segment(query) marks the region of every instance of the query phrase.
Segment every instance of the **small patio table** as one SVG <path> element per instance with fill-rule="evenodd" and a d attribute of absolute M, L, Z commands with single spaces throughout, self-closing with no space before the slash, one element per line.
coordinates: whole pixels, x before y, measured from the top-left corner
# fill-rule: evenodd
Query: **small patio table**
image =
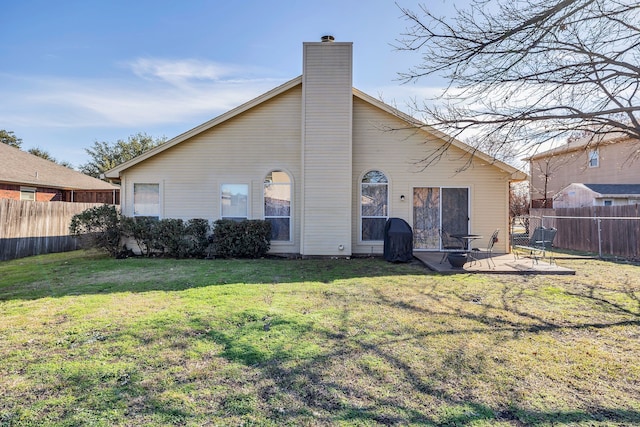
<path fill-rule="evenodd" d="M 465 248 L 465 252 L 467 252 L 469 258 L 471 258 L 472 262 L 480 262 L 477 258 L 473 256 L 471 248 L 471 242 L 475 240 L 482 239 L 483 237 L 482 235 L 470 234 L 452 234 L 451 237 L 460 240 L 463 244 Z"/>

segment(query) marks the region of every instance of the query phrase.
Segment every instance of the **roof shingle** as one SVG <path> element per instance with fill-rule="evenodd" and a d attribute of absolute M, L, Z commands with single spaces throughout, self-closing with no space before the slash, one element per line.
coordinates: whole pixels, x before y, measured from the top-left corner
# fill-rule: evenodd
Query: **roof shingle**
<path fill-rule="evenodd" d="M 584 184 L 585 186 L 594 191 L 603 195 L 617 195 L 636 194 L 640 194 L 640 184 Z"/>
<path fill-rule="evenodd" d="M 120 187 L 89 176 L 31 154 L 0 142 L 0 182 L 62 189 L 67 190 L 110 190 L 117 189 Z"/>

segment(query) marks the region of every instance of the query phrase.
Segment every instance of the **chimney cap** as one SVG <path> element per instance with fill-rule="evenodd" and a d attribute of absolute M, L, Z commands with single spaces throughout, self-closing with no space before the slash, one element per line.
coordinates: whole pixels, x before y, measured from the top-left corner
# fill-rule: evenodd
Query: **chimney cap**
<path fill-rule="evenodd" d="M 334 36 L 330 35 L 325 35 L 321 37 L 321 41 L 324 42 L 333 42 L 335 40 Z"/>

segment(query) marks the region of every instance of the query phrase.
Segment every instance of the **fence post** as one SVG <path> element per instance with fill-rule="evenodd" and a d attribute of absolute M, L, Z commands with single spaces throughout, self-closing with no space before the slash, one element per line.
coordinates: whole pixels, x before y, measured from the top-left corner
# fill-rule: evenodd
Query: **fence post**
<path fill-rule="evenodd" d="M 598 234 L 598 242 L 599 258 L 602 259 L 602 249 L 601 222 L 602 220 L 596 216 L 595 219 L 597 220 Z"/>

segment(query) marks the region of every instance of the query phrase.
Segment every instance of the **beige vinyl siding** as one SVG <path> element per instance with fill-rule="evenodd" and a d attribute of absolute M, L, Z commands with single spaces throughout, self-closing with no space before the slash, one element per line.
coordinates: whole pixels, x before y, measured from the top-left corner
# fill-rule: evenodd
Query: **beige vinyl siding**
<path fill-rule="evenodd" d="M 127 199 L 123 206 L 130 210 L 132 205 L 133 184 L 137 182 L 158 182 L 161 186 L 161 215 L 165 218 L 204 218 L 214 221 L 220 218 L 220 185 L 225 184 L 249 184 L 249 219 L 263 219 L 263 182 L 267 173 L 273 170 L 284 170 L 292 177 L 292 217 L 291 221 L 293 242 L 273 242 L 271 252 L 299 253 L 300 229 L 300 196 L 301 86 L 299 85 L 282 94 L 146 160 L 126 170 L 123 182 L 123 196 Z M 124 211 L 125 215 L 131 215 L 130 211 Z"/>
<path fill-rule="evenodd" d="M 391 108 L 352 87 L 352 43 L 303 43 L 303 75 L 197 127 L 140 156 L 108 172 L 108 177 L 122 177 L 122 204 L 125 215 L 132 215 L 134 183 L 158 183 L 160 190 L 160 215 L 164 218 L 204 218 L 214 221 L 221 217 L 221 185 L 226 184 L 242 184 L 248 187 L 248 218 L 264 219 L 264 180 L 269 171 L 282 170 L 291 177 L 291 218 L 292 242 L 272 242 L 272 253 L 295 253 L 307 256 L 344 256 L 382 252 L 382 243 L 360 242 L 360 180 L 369 170 L 381 170 L 388 179 L 389 215 L 403 218 L 412 224 L 413 189 L 419 187 L 461 187 L 469 189 L 470 207 L 470 231 L 489 237 L 496 227 L 503 230 L 497 250 L 506 250 L 508 218 L 508 182 L 512 173 L 515 179 L 523 179 L 522 174 L 503 164 L 496 166 L 488 161 L 474 160 L 470 167 L 463 171 L 467 157 L 460 142 L 455 141 L 439 162 L 423 170 L 415 163 L 424 157 L 427 151 L 444 143 L 428 132 L 408 130 L 384 132 L 382 127 L 407 128 L 407 123 L 396 115 Z"/>
<path fill-rule="evenodd" d="M 467 169 L 458 173 L 454 172 L 462 168 L 468 158 L 457 148 L 451 147 L 439 162 L 423 170 L 416 162 L 425 157 L 428 150 L 438 146 L 444 142 L 424 132 L 412 130 L 384 131 L 386 127 L 398 129 L 406 128 L 406 123 L 366 102 L 354 97 L 353 155 L 353 170 L 352 185 L 354 189 L 352 200 L 353 205 L 352 238 L 354 245 L 354 254 L 378 254 L 383 252 L 383 243 L 360 242 L 360 216 L 359 185 L 364 172 L 374 169 L 384 172 L 389 180 L 389 216 L 403 218 L 413 227 L 412 195 L 414 187 L 469 187 L 470 209 L 470 232 L 485 236 L 485 240 L 475 241 L 474 246 L 486 247 L 489 237 L 496 228 L 501 229 L 496 251 L 506 252 L 508 240 L 508 175 L 496 167 L 478 159 Z M 405 200 L 401 201 L 400 195 L 405 195 Z"/>
<path fill-rule="evenodd" d="M 351 43 L 304 43 L 304 49 L 302 145 L 302 163 L 304 171 L 303 192 L 303 228 L 302 255 L 331 255 L 342 256 L 351 254 L 351 180 L 352 92 Z"/>
<path fill-rule="evenodd" d="M 560 190 L 573 183 L 600 184 L 636 184 L 640 182 L 639 173 L 640 167 L 635 159 L 637 154 L 633 143 L 628 140 L 617 142 L 603 143 L 598 146 L 599 156 L 599 167 L 588 167 L 588 156 L 590 149 L 579 149 L 561 153 L 554 153 L 553 158 L 536 158 L 530 162 L 531 190 L 531 199 L 544 199 L 544 189 L 545 173 L 549 175 L 547 186 L 547 198 L 551 200 Z"/>

